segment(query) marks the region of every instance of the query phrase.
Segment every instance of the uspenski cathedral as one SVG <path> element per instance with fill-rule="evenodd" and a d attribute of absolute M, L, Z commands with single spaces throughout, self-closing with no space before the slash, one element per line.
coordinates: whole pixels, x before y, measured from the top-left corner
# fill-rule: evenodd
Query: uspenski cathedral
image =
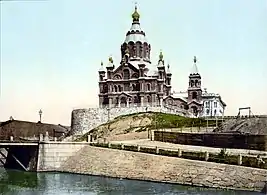
<path fill-rule="evenodd" d="M 125 40 L 121 46 L 121 58 L 120 65 L 116 66 L 115 65 L 111 56 L 105 68 L 103 62 L 101 62 L 101 67 L 99 70 L 99 105 L 101 108 L 106 107 L 121 107 L 144 106 L 164 106 L 179 110 L 183 109 L 188 110 L 196 116 L 223 116 L 226 105 L 222 100 L 220 94 L 207 93 L 206 89 L 202 92 L 201 83 L 201 76 L 198 71 L 196 57 L 194 57 L 192 70 L 189 76 L 189 83 L 187 91 L 177 93 L 173 92 L 171 83 L 172 79 L 172 74 L 170 70 L 170 65 L 165 63 L 163 53 L 160 51 L 157 63 L 152 65 L 150 58 L 151 45 L 147 41 L 145 32 L 140 28 L 140 15 L 138 12 L 136 5 L 132 17 L 132 24 L 130 29 L 126 34 Z"/>

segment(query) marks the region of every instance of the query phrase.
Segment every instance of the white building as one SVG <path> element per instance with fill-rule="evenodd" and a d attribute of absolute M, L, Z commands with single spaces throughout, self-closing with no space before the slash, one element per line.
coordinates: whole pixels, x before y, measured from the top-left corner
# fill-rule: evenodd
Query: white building
<path fill-rule="evenodd" d="M 225 102 L 224 102 L 219 94 L 212 93 L 208 93 L 206 88 L 205 87 L 203 94 L 202 92 L 203 108 L 201 115 L 203 117 L 220 117 L 224 116 L 224 113 L 226 106 Z"/>

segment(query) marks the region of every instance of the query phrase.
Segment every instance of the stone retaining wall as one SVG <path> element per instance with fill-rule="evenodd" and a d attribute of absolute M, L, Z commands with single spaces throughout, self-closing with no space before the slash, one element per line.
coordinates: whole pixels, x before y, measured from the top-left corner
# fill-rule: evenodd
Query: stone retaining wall
<path fill-rule="evenodd" d="M 147 112 L 159 112 L 173 114 L 186 116 L 188 114 L 174 109 L 163 107 L 122 107 L 120 108 L 97 108 L 81 109 L 77 109 L 72 111 L 71 124 L 71 130 L 72 134 L 83 134 L 95 128 L 100 125 L 105 123 L 119 116 L 124 115 L 136 113 Z"/>
<path fill-rule="evenodd" d="M 267 176 L 267 170 L 231 165 L 222 164 L 207 162 L 190 160 L 172 157 L 161 156 L 157 155 L 134 152 L 86 146 L 74 156 L 70 158 L 60 167 L 59 171 L 87 174 L 107 176 L 122 178 L 167 182 L 200 186 L 252 191 L 263 191 L 264 187 L 266 188 Z"/>
<path fill-rule="evenodd" d="M 72 156 L 81 149 L 85 146 L 89 144 L 88 143 L 80 142 L 43 142 L 39 144 L 38 162 L 37 165 L 37 171 L 56 171 L 61 165 L 64 162 L 70 157 Z"/>

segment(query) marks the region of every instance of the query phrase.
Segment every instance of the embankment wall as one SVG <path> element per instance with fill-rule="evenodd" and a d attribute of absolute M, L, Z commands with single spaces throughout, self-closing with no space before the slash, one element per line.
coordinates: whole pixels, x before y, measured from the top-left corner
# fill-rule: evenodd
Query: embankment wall
<path fill-rule="evenodd" d="M 63 163 L 70 157 L 72 156 L 81 149 L 85 146 L 86 146 L 90 143 L 82 142 L 54 142 L 51 141 L 47 142 L 41 142 L 39 145 L 38 159 L 37 166 L 37 171 L 55 171 L 59 169 L 62 164 Z"/>
<path fill-rule="evenodd" d="M 186 111 L 168 108 L 166 107 L 142 107 L 138 106 L 136 107 L 127 107 L 105 108 L 98 108 L 80 109 L 76 109 L 72 111 L 71 124 L 71 130 L 72 134 L 77 134 L 75 135 L 83 134 L 95 128 L 100 125 L 105 123 L 119 116 L 124 115 L 136 113 L 147 112 L 158 112 L 187 116 L 189 115 Z"/>
<path fill-rule="evenodd" d="M 78 152 L 60 166 L 59 171 L 106 176 L 143 180 L 166 182 L 199 186 L 222 188 L 230 189 L 266 192 L 266 188 L 267 176 L 267 170 L 261 169 L 238 166 L 207 162 L 190 160 L 173 157 L 169 157 L 143 153 L 118 150 L 88 146 L 86 146 Z"/>

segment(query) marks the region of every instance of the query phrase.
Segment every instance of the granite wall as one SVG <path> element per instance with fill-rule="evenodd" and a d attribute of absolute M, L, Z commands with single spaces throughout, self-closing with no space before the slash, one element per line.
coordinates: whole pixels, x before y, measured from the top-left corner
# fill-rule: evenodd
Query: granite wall
<path fill-rule="evenodd" d="M 183 159 L 174 157 L 169 157 L 135 152 L 87 146 L 81 150 L 67 160 L 59 169 L 59 171 L 77 173 L 98 175 L 142 180 L 166 182 L 199 186 L 251 191 L 260 191 L 265 193 L 266 191 L 267 174 L 267 170 L 233 165 L 229 165 L 216 163 Z"/>
<path fill-rule="evenodd" d="M 69 157 L 73 156 L 77 152 L 85 146 L 89 144 L 90 143 L 82 142 L 56 142 L 49 141 L 45 142 L 41 142 L 39 145 L 38 159 L 37 166 L 37 170 L 38 172 L 43 171 L 54 171 L 58 170 L 62 163 L 66 161 Z"/>
<path fill-rule="evenodd" d="M 156 112 L 168 113 L 173 114 L 182 115 L 184 116 L 189 114 L 186 112 L 169 108 L 163 107 L 123 107 L 119 108 L 97 108 L 81 109 L 77 109 L 72 111 L 71 124 L 71 130 L 72 134 L 77 134 L 75 135 L 83 134 L 95 128 L 100 125 L 105 123 L 121 115 L 134 114 L 132 113 L 149 112 L 149 111 Z"/>

